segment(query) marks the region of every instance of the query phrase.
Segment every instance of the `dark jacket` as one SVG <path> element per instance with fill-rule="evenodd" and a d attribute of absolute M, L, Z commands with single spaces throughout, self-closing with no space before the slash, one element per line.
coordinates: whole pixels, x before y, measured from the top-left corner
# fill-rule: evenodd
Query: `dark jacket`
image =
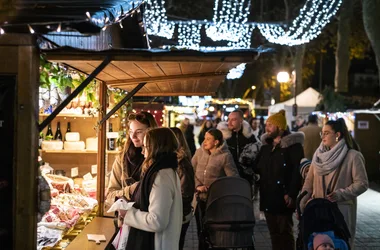
<path fill-rule="evenodd" d="M 299 171 L 300 160 L 304 157 L 303 148 L 304 134 L 299 132 L 291 133 L 287 130 L 277 146 L 273 147 L 273 139 L 264 134 L 261 138 L 263 143 L 259 154 L 256 160 L 255 168 L 254 171 L 260 175 L 260 210 L 266 212 L 277 214 L 282 214 L 294 212 L 295 207 L 289 208 L 286 205 L 284 199 L 284 195 L 287 194 L 295 201 L 301 187 L 301 177 Z"/>
<path fill-rule="evenodd" d="M 196 149 L 194 137 L 194 126 L 190 124 L 189 124 L 183 132 L 187 143 L 190 150 L 192 157 L 195 153 Z"/>
<path fill-rule="evenodd" d="M 236 166 L 241 177 L 245 178 L 252 183 L 252 171 L 253 165 L 258 154 L 260 149 L 261 143 L 256 137 L 253 133 L 253 131 L 247 121 L 243 121 L 242 128 L 237 132 L 233 132 L 228 130 L 227 123 L 223 122 L 219 123 L 217 128 L 222 131 L 224 139 L 226 140 L 229 149 L 233 157 Z"/>
<path fill-rule="evenodd" d="M 194 196 L 195 190 L 195 179 L 193 165 L 192 167 L 191 161 L 186 155 L 186 153 L 182 150 L 181 150 L 177 153 L 178 161 L 178 167 L 177 172 L 179 176 L 181 184 L 182 199 L 183 205 L 183 216 L 184 218 L 192 212 L 192 201 Z"/>

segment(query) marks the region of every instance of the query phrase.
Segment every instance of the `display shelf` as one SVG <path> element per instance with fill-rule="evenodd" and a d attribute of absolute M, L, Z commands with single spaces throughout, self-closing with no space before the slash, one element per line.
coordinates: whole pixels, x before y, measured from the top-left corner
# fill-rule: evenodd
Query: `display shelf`
<path fill-rule="evenodd" d="M 96 154 L 99 152 L 95 150 L 44 150 L 40 149 L 39 152 L 42 153 L 49 153 L 66 154 Z M 121 152 L 117 150 L 113 151 L 108 151 L 107 149 L 106 153 L 109 154 L 118 154 Z"/>
<path fill-rule="evenodd" d="M 61 114 L 61 113 L 56 116 L 56 117 L 60 117 L 77 118 L 98 118 L 98 115 L 94 115 L 80 114 L 71 114 L 69 113 L 65 114 Z M 41 114 L 40 112 L 39 116 L 42 117 L 47 117 L 51 114 Z M 113 115 L 109 118 L 118 118 L 118 116 L 114 115 Z"/>

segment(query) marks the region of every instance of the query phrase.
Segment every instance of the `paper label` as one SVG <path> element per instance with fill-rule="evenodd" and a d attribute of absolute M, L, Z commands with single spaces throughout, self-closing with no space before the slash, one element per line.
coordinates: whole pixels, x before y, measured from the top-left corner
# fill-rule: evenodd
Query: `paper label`
<path fill-rule="evenodd" d="M 83 178 L 85 181 L 92 180 L 93 178 L 91 174 L 92 173 L 88 173 L 84 175 Z"/>
<path fill-rule="evenodd" d="M 75 177 L 78 176 L 79 171 L 78 167 L 74 167 L 76 168 L 71 168 L 71 177 Z"/>
<path fill-rule="evenodd" d="M 91 173 L 94 175 L 98 174 L 97 173 L 97 165 L 92 165 L 91 168 Z"/>

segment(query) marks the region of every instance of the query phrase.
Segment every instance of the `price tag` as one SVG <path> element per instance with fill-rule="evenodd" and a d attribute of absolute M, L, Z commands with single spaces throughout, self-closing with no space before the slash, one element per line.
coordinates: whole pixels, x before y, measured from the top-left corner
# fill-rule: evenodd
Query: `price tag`
<path fill-rule="evenodd" d="M 71 168 L 71 177 L 75 177 L 78 176 L 79 171 L 78 167 L 74 167 L 76 168 Z"/>
<path fill-rule="evenodd" d="M 92 165 L 91 168 L 91 173 L 94 175 L 98 174 L 97 173 L 97 165 Z"/>

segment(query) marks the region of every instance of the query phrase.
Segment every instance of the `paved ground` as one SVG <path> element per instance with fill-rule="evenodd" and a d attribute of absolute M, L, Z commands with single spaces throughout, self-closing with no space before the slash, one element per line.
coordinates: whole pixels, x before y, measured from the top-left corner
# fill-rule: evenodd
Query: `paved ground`
<path fill-rule="evenodd" d="M 366 192 L 358 197 L 358 212 L 356 236 L 355 249 L 364 250 L 380 250 L 380 185 L 375 184 L 371 184 L 371 188 Z M 255 246 L 256 250 L 270 250 L 271 246 L 269 233 L 265 221 L 260 219 L 260 215 L 256 205 L 255 213 L 256 217 L 255 238 Z M 190 225 L 186 238 L 185 246 L 184 250 L 198 250 L 198 242 L 195 219 L 193 219 Z M 295 235 L 297 234 L 295 225 Z"/>

